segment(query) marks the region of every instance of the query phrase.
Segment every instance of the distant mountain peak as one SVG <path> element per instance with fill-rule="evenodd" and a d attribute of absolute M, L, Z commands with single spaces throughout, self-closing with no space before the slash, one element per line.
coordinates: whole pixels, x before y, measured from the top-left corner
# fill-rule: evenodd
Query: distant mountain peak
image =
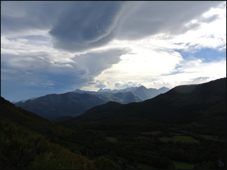
<path fill-rule="evenodd" d="M 113 90 L 109 89 L 105 89 L 101 88 L 96 92 L 111 92 Z"/>
<path fill-rule="evenodd" d="M 77 89 L 76 90 L 72 92 L 77 93 L 95 93 L 95 91 L 88 91 Z"/>
<path fill-rule="evenodd" d="M 78 89 L 77 89 L 74 91 L 72 92 L 79 93 L 83 93 L 85 91 Z"/>
<path fill-rule="evenodd" d="M 137 88 L 144 89 L 148 89 L 144 86 L 142 85 Z"/>

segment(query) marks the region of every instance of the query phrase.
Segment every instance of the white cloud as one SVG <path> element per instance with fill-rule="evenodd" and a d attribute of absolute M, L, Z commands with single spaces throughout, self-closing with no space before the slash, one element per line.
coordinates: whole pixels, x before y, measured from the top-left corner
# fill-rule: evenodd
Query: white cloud
<path fill-rule="evenodd" d="M 219 78 L 226 77 L 226 60 L 224 59 L 219 61 L 207 63 L 202 62 L 202 60 L 197 59 L 195 60 L 183 60 L 180 64 L 176 64 L 177 67 L 173 67 L 169 74 L 166 74 L 160 71 L 159 74 L 152 74 L 146 75 L 140 74 L 136 72 L 132 73 L 127 71 L 127 69 L 123 70 L 114 69 L 114 67 L 103 72 L 104 73 L 95 78 L 97 82 L 98 81 L 103 82 L 108 79 L 109 84 L 106 88 L 116 89 L 117 88 L 124 88 L 132 86 L 138 86 L 135 84 L 141 84 L 147 87 L 156 88 L 160 88 L 164 86 L 170 88 L 180 85 L 185 84 L 195 84 L 202 83 Z M 89 89 L 98 90 L 94 86 L 90 86 L 85 89 Z M 131 84 L 127 82 L 135 82 Z M 153 64 L 156 64 L 155 60 Z M 118 83 L 116 87 L 116 82 Z"/>
<path fill-rule="evenodd" d="M 174 74 L 160 76 L 157 81 L 152 82 L 151 84 L 155 87 L 160 87 L 164 84 L 168 87 L 172 88 L 173 87 L 184 84 L 194 84 L 203 83 L 212 80 L 220 78 L 226 77 L 226 59 L 223 59 L 223 60 L 206 63 L 199 59 L 196 59 L 192 60 L 184 60 L 179 66 L 177 70 L 179 71 Z"/>

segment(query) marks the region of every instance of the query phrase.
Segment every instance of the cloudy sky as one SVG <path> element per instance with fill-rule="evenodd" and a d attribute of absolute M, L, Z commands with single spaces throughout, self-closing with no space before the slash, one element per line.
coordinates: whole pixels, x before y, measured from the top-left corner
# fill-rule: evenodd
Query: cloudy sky
<path fill-rule="evenodd" d="M 149 88 L 160 88 L 164 86 L 170 88 L 184 84 L 197 84 L 220 78 L 226 77 L 226 1 L 184 1 L 180 2 L 158 1 L 99 1 L 74 1 L 43 1 L 13 2 L 1 1 L 1 95 L 8 100 L 17 101 L 54 93 L 62 93 L 78 89 L 95 91 L 100 88 L 121 89 L 126 87 L 143 85 Z"/>

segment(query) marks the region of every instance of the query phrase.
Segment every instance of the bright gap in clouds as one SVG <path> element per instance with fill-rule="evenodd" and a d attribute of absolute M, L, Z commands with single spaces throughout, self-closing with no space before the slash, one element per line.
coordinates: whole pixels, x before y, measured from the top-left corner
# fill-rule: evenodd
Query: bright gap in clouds
<path fill-rule="evenodd" d="M 160 88 L 164 86 L 171 88 L 178 85 L 187 84 L 196 84 L 201 83 L 226 76 L 226 63 L 225 52 L 220 52 L 216 50 L 210 49 L 204 49 L 200 52 L 192 53 L 187 52 L 187 56 L 184 52 L 179 52 L 172 50 L 166 49 L 160 50 L 159 47 L 157 51 L 157 47 L 148 49 L 133 46 L 131 53 L 123 55 L 121 58 L 121 62 L 104 71 L 100 75 L 95 78 L 96 84 L 92 84 L 84 87 L 83 90 L 96 90 L 101 87 L 100 84 L 102 84 L 102 88 L 118 89 L 124 87 L 128 87 L 136 84 L 143 85 L 147 87 L 156 88 Z M 116 86 L 115 83 L 120 83 L 122 86 Z"/>
<path fill-rule="evenodd" d="M 196 52 L 192 53 L 183 51 L 184 50 L 177 50 L 184 58 L 189 60 L 194 58 L 201 59 L 204 63 L 209 62 L 214 62 L 218 61 L 223 60 L 226 58 L 226 51 L 218 51 L 214 49 L 208 48 L 204 48 Z"/>
<path fill-rule="evenodd" d="M 128 47 L 133 50 L 128 54 L 121 56 L 121 62 L 106 70 L 94 79 L 98 82 L 98 86 L 92 85 L 86 86 L 82 89 L 90 89 L 97 90 L 101 81 L 104 87 L 112 89 L 131 86 L 132 82 L 135 84 L 143 85 L 154 88 L 160 88 L 164 86 L 171 88 L 178 85 L 185 84 L 196 84 L 201 83 L 219 78 L 226 77 L 226 14 L 222 5 L 221 8 L 212 8 L 201 16 L 200 20 L 205 20 L 213 15 L 217 18 L 213 21 L 201 23 L 200 27 L 191 30 L 183 34 L 175 36 L 163 33 L 154 35 L 140 40 L 132 41 L 118 41 L 116 40 L 110 43 L 109 46 L 115 46 Z M 187 24 L 190 25 L 199 22 L 199 20 L 193 20 Z M 116 81 L 123 86 L 115 86 Z"/>

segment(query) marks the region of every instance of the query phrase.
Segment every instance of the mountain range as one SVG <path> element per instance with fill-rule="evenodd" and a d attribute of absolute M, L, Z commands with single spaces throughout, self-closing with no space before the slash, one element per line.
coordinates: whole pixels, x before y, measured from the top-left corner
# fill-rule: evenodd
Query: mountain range
<path fill-rule="evenodd" d="M 120 93 L 131 92 L 139 97 L 143 100 L 151 99 L 152 98 L 162 93 L 168 92 L 169 88 L 163 87 L 158 89 L 152 88 L 147 88 L 144 86 L 140 86 L 138 87 L 130 87 L 123 89 L 118 90 L 116 89 L 113 90 L 109 89 L 104 89 L 100 88 L 97 92 L 91 91 L 86 91 L 80 90 L 78 89 L 73 92 L 80 93 L 85 93 L 83 92 L 94 94 L 109 94 Z"/>
<path fill-rule="evenodd" d="M 18 102 L 15 105 L 31 112 L 35 113 L 44 118 L 53 121 L 62 121 L 74 117 L 83 113 L 89 109 L 95 106 L 100 105 L 112 101 L 118 102 L 124 104 L 135 102 L 141 102 L 146 99 L 159 94 L 167 91 L 169 88 L 153 89 L 148 89 L 143 86 L 138 87 L 134 87 L 121 90 L 100 90 L 96 92 L 77 90 L 70 92 L 62 94 L 51 94 Z"/>
<path fill-rule="evenodd" d="M 83 114 L 75 118 L 67 121 L 70 123 L 77 123 L 100 122 L 98 123 L 107 122 L 121 122 L 144 121 L 156 122 L 179 123 L 192 123 L 201 122 L 214 125 L 215 124 L 224 124 L 226 120 L 226 78 L 221 79 L 197 85 L 186 85 L 178 86 L 174 88 L 163 94 L 161 94 L 151 99 L 142 102 L 136 103 L 122 104 L 113 102 L 109 102 L 105 104 L 94 107 L 90 109 Z"/>

